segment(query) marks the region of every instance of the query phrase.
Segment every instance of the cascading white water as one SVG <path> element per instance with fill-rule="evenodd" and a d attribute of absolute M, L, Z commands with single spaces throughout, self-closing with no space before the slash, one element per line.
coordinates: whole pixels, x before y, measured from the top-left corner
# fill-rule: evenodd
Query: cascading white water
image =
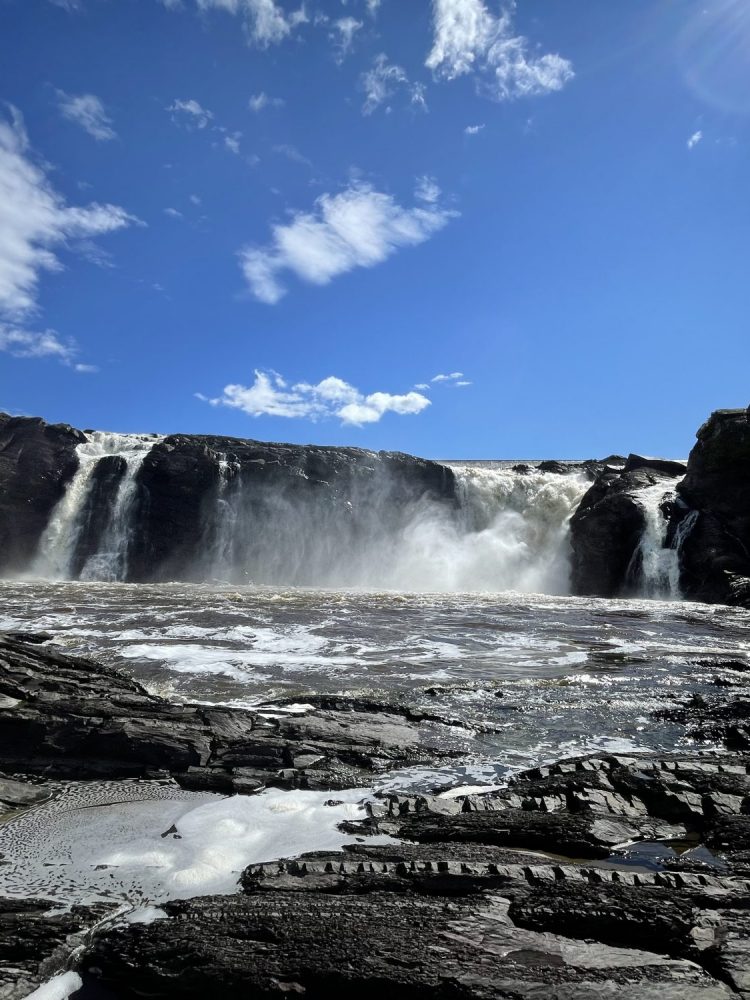
<path fill-rule="evenodd" d="M 661 599 L 680 600 L 680 552 L 683 544 L 693 527 L 698 516 L 698 511 L 690 511 L 677 526 L 671 546 L 667 546 L 668 521 L 664 516 L 661 507 L 674 491 L 660 483 L 640 491 L 636 496 L 644 511 L 644 527 L 640 542 L 632 561 L 633 572 L 627 575 L 638 575 L 639 590 L 643 596 Z"/>
<path fill-rule="evenodd" d="M 148 452 L 161 438 L 155 435 L 122 434 L 94 431 L 87 434 L 87 440 L 76 447 L 79 466 L 65 493 L 53 511 L 40 541 L 30 574 L 56 580 L 69 579 L 75 553 L 85 527 L 82 513 L 97 464 L 102 458 L 116 456 L 124 460 L 126 467 L 119 484 L 108 522 L 97 551 L 88 558 L 81 573 L 83 579 L 123 580 L 126 569 L 127 550 L 133 527 L 131 514 L 136 492 L 135 477 Z"/>
<path fill-rule="evenodd" d="M 507 463 L 451 463 L 456 483 L 456 503 L 406 491 L 386 473 L 356 481 L 351 494 L 298 487 L 293 479 L 276 486 L 244 478 L 236 456 L 214 453 L 218 473 L 215 492 L 205 497 L 191 561 L 174 571 L 190 579 L 335 587 L 365 587 L 423 591 L 515 591 L 567 594 L 569 587 L 569 521 L 590 481 L 583 472 L 516 471 Z M 31 573 L 53 579 L 120 580 L 128 579 L 127 555 L 137 530 L 137 472 L 158 437 L 96 433 L 78 447 L 79 468 L 49 520 Z M 94 473 L 97 463 L 107 456 L 119 456 L 127 464 L 118 482 L 112 480 L 102 495 Z M 99 519 L 95 528 L 91 527 L 92 508 Z"/>
<path fill-rule="evenodd" d="M 239 513 L 238 506 L 240 487 L 240 477 L 241 467 L 236 458 L 231 460 L 227 454 L 221 453 L 216 456 L 219 476 L 214 507 L 208 526 L 206 561 L 208 579 L 225 579 L 229 577 L 231 568 L 234 564 L 234 544 Z"/>
<path fill-rule="evenodd" d="M 456 478 L 457 504 L 424 497 L 395 501 L 387 477 L 370 482 L 364 494 L 357 494 L 337 505 L 326 493 L 297 495 L 274 489 L 259 498 L 250 482 L 245 494 L 240 474 L 220 484 L 211 514 L 221 522 L 204 526 L 209 558 L 200 558 L 196 577 L 205 578 L 208 565 L 210 578 L 243 582 L 334 587 L 361 587 L 424 591 L 500 591 L 509 590 L 566 594 L 569 589 L 569 520 L 590 483 L 584 473 L 515 472 L 508 463 L 451 464 Z"/>
<path fill-rule="evenodd" d="M 644 526 L 639 545 L 634 555 L 639 564 L 640 585 L 644 596 L 674 599 L 679 595 L 679 562 L 677 550 L 665 546 L 668 524 L 660 508 L 671 491 L 665 489 L 663 484 L 659 483 L 638 492 L 638 501 L 644 512 Z"/>
<path fill-rule="evenodd" d="M 569 591 L 569 522 L 590 482 L 584 473 L 561 474 L 536 471 L 521 473 L 501 464 L 480 466 L 454 464 L 454 470 L 460 504 L 458 515 L 434 504 L 416 513 L 405 528 L 394 556 L 389 585 L 409 589 L 448 591 L 500 591 L 507 590 L 564 594 Z"/>

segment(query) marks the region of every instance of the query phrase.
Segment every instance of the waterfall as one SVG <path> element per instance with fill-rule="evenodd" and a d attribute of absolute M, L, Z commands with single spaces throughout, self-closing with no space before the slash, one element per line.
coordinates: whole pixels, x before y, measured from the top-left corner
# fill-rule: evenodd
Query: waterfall
<path fill-rule="evenodd" d="M 506 462 L 480 465 L 454 464 L 458 503 L 449 503 L 425 496 L 395 499 L 386 475 L 346 495 L 334 497 L 327 490 L 259 489 L 230 468 L 224 469 L 209 513 L 213 522 L 204 526 L 207 549 L 192 578 L 217 578 L 243 583 L 337 587 L 363 587 L 426 591 L 498 591 L 509 590 L 566 594 L 569 589 L 569 521 L 590 481 L 583 473 L 515 472 Z"/>
<path fill-rule="evenodd" d="M 636 495 L 644 513 L 644 526 L 640 541 L 628 570 L 628 577 L 635 579 L 638 590 L 644 596 L 659 599 L 680 600 L 680 552 L 683 544 L 693 527 L 698 516 L 698 511 L 690 511 L 677 526 L 671 545 L 667 544 L 669 522 L 662 510 L 663 503 L 671 497 L 673 490 L 667 489 L 662 482 L 641 491 Z"/>
<path fill-rule="evenodd" d="M 218 479 L 215 497 L 205 529 L 206 558 L 205 562 L 207 579 L 230 580 L 233 574 L 235 541 L 239 512 L 238 508 L 241 491 L 241 466 L 235 455 L 231 457 L 225 453 L 218 453 L 216 457 L 218 470 Z"/>
<path fill-rule="evenodd" d="M 569 521 L 591 480 L 580 468 L 561 474 L 527 467 L 517 470 L 508 463 L 450 463 L 456 487 L 444 496 L 426 489 L 423 480 L 396 477 L 376 454 L 359 465 L 345 465 L 340 478 L 321 479 L 302 470 L 276 478 L 257 475 L 234 454 L 216 450 L 209 453 L 215 479 L 187 509 L 195 520 L 194 531 L 166 569 L 168 579 L 328 587 L 361 587 L 419 591 L 507 591 L 568 593 L 570 564 Z M 128 557 L 139 528 L 138 471 L 158 437 L 93 433 L 78 448 L 79 468 L 51 517 L 40 543 L 32 573 L 51 579 L 129 580 Z M 163 572 L 158 562 L 148 571 Z"/>
<path fill-rule="evenodd" d="M 137 491 L 136 475 L 147 454 L 161 438 L 155 435 L 120 434 L 94 431 L 88 433 L 86 442 L 77 445 L 78 468 L 61 499 L 53 511 L 41 539 L 31 570 L 32 575 L 58 580 L 70 579 L 73 575 L 90 580 L 121 580 L 126 578 L 128 550 L 134 528 L 132 514 Z M 75 556 L 86 539 L 88 520 L 85 515 L 87 502 L 95 485 L 97 468 L 102 459 L 121 458 L 123 467 L 112 503 L 105 513 L 104 529 L 78 574 L 74 572 Z"/>

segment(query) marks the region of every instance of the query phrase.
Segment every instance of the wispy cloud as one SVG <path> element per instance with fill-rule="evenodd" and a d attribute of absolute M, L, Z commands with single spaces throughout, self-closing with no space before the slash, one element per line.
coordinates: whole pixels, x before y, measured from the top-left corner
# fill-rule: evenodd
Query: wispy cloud
<path fill-rule="evenodd" d="M 107 141 L 115 139 L 117 135 L 112 126 L 112 122 L 106 111 L 100 98 L 92 94 L 71 95 L 61 90 L 57 90 L 58 105 L 63 117 L 81 127 L 90 135 L 99 141 Z"/>
<path fill-rule="evenodd" d="M 172 120 L 188 128 L 205 129 L 212 121 L 214 117 L 212 112 L 202 107 L 199 102 L 193 99 L 177 99 L 165 109 L 172 113 Z"/>
<path fill-rule="evenodd" d="M 401 394 L 393 394 L 380 391 L 366 394 L 340 378 L 330 376 L 315 384 L 301 382 L 290 386 L 277 372 L 255 370 L 253 384 L 249 386 L 234 384 L 227 385 L 219 397 L 209 398 L 200 393 L 195 394 L 198 398 L 215 406 L 225 406 L 238 409 L 253 417 L 270 416 L 314 420 L 337 418 L 344 424 L 359 426 L 377 422 L 387 413 L 406 415 L 420 413 L 430 405 L 430 399 L 414 391 Z"/>
<path fill-rule="evenodd" d="M 312 161 L 302 153 L 293 144 L 279 144 L 272 147 L 274 152 L 285 157 L 291 161 L 305 166 L 312 167 Z"/>
<path fill-rule="evenodd" d="M 471 125 L 467 126 L 464 130 L 465 134 L 470 136 L 475 135 L 485 128 L 485 124 L 479 124 L 477 125 Z"/>
<path fill-rule="evenodd" d="M 377 191 L 368 184 L 356 183 L 336 195 L 325 194 L 318 198 L 312 211 L 296 213 L 290 222 L 273 226 L 270 244 L 260 247 L 246 246 L 240 253 L 241 268 L 255 298 L 269 304 L 277 303 L 286 292 L 280 276 L 289 271 L 302 280 L 319 285 L 327 284 L 335 277 L 359 267 L 371 267 L 384 261 L 400 248 L 420 244 L 445 226 L 457 213 L 441 206 L 437 200 L 439 189 L 433 201 L 425 201 L 410 208 L 400 206 L 391 195 Z"/>
<path fill-rule="evenodd" d="M 448 374 L 436 374 L 431 380 L 432 383 L 452 383 L 455 385 L 466 386 L 472 383 L 464 380 L 464 373 L 456 371 Z"/>
<path fill-rule="evenodd" d="M 69 242 L 104 235 L 140 221 L 117 205 L 93 203 L 85 207 L 69 206 L 53 188 L 43 168 L 34 161 L 20 113 L 12 108 L 12 121 L 0 120 L 0 317 L 16 319 L 35 310 L 38 281 L 43 271 L 61 271 L 62 265 L 52 248 Z"/>
<path fill-rule="evenodd" d="M 339 63 L 343 61 L 352 49 L 353 44 L 356 33 L 364 27 L 363 22 L 349 16 L 333 20 L 331 36 L 334 42 L 336 59 Z"/>
<path fill-rule="evenodd" d="M 404 90 L 410 98 L 411 104 L 426 110 L 425 91 L 424 85 L 420 83 L 411 83 L 403 67 L 388 62 L 387 56 L 381 52 L 374 60 L 371 68 L 363 73 L 360 78 L 361 86 L 365 94 L 365 100 L 362 110 L 364 115 L 369 115 L 384 104 L 387 112 L 391 110 L 387 102 L 400 90 Z"/>
<path fill-rule="evenodd" d="M 72 338 L 65 341 L 61 340 L 59 336 L 54 330 L 34 331 L 0 321 L 0 351 L 7 353 L 16 358 L 31 359 L 54 360 L 78 373 L 86 374 L 98 372 L 98 366 L 77 362 L 75 359 L 79 352 L 78 346 Z"/>
<path fill-rule="evenodd" d="M 282 98 L 272 97 L 266 94 L 264 90 L 259 93 L 254 95 L 249 98 L 248 105 L 249 109 L 255 113 L 258 113 L 267 108 L 279 108 L 283 107 L 285 103 Z"/>
<path fill-rule="evenodd" d="M 54 331 L 33 331 L 25 328 L 25 320 L 38 311 L 37 296 L 39 281 L 44 272 L 62 271 L 63 266 L 55 251 L 60 246 L 83 249 L 90 258 L 96 250 L 90 239 L 139 223 L 138 219 L 117 205 L 92 203 L 85 207 L 68 205 L 65 200 L 52 186 L 43 167 L 35 161 L 20 113 L 11 107 L 11 120 L 0 119 L 0 349 L 16 356 L 55 359 L 72 366 L 76 348 L 72 341 L 62 341 Z"/>
<path fill-rule="evenodd" d="M 692 134 L 687 141 L 687 147 L 690 151 L 701 142 L 703 138 L 703 134 L 702 130 L 698 130 Z"/>
<path fill-rule="evenodd" d="M 433 0 L 433 44 L 425 64 L 437 77 L 449 80 L 468 74 L 475 74 L 479 91 L 498 101 L 540 95 L 561 90 L 574 75 L 570 61 L 556 54 L 539 54 L 524 36 L 514 34 L 513 13 L 515 4 L 511 3 L 497 17 L 490 12 L 483 0 Z"/>
<path fill-rule="evenodd" d="M 293 33 L 296 27 L 307 22 L 308 19 L 303 5 L 296 10 L 288 12 L 274 0 L 195 0 L 195 4 L 199 11 L 214 9 L 236 16 L 240 19 L 248 44 L 263 48 L 282 42 Z M 176 9 L 181 6 L 173 2 L 168 2 L 164 5 Z"/>

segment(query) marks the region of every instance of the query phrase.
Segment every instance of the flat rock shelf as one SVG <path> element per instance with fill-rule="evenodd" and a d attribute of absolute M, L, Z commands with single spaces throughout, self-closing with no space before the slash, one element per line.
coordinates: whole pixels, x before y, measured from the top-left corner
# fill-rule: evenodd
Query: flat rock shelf
<path fill-rule="evenodd" d="M 750 996 L 750 746 L 746 741 L 750 704 L 721 690 L 712 702 L 691 699 L 670 712 L 695 742 L 693 752 L 586 755 L 518 773 L 503 786 L 484 792 L 402 794 L 367 791 L 383 769 L 437 761 L 447 752 L 434 735 L 433 721 L 396 704 L 324 698 L 297 717 L 292 706 L 272 706 L 268 712 L 165 702 L 108 666 L 58 651 L 44 636 L 6 635 L 0 641 L 0 980 L 1 1000 L 20 1000 L 54 977 L 55 995 L 79 998 L 204 997 L 212 991 L 227 997 L 358 996 L 588 1000 L 621 997 L 659 1000 Z M 185 860 L 208 827 L 244 846 L 258 808 L 291 812 L 304 795 L 308 834 L 321 815 L 331 816 L 324 839 L 316 826 L 313 850 L 256 842 L 250 865 L 230 857 L 219 891 L 193 893 L 175 878 L 161 896 L 146 880 L 122 893 L 100 888 L 110 877 L 122 885 L 127 852 L 110 855 L 121 830 L 111 824 L 106 865 L 70 853 L 60 871 L 72 886 L 86 866 L 96 869 L 82 898 L 55 897 L 56 872 L 38 879 L 39 896 L 22 895 L 13 878 L 31 864 L 36 839 L 72 829 L 101 821 L 131 798 L 157 811 L 161 860 L 151 851 L 151 866 Z M 220 866 L 216 838 L 211 845 L 214 875 Z"/>

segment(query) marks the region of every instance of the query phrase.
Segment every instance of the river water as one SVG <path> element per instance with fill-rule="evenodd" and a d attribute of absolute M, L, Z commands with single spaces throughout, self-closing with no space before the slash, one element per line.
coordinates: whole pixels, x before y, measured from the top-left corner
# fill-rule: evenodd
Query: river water
<path fill-rule="evenodd" d="M 304 703 L 306 696 L 326 691 L 405 703 L 461 724 L 434 727 L 446 746 L 460 753 L 455 763 L 381 777 L 378 786 L 433 788 L 498 782 L 518 768 L 592 750 L 669 749 L 686 744 L 683 728 L 653 718 L 653 712 L 693 692 L 712 693 L 718 673 L 741 685 L 750 676 L 699 663 L 712 657 L 750 661 L 750 611 L 675 601 L 590 599 L 514 593 L 417 593 L 168 584 L 162 585 L 88 583 L 3 582 L 0 586 L 0 629 L 48 630 L 66 651 L 89 654 L 128 673 L 152 692 L 169 698 L 253 707 L 278 699 Z"/>

